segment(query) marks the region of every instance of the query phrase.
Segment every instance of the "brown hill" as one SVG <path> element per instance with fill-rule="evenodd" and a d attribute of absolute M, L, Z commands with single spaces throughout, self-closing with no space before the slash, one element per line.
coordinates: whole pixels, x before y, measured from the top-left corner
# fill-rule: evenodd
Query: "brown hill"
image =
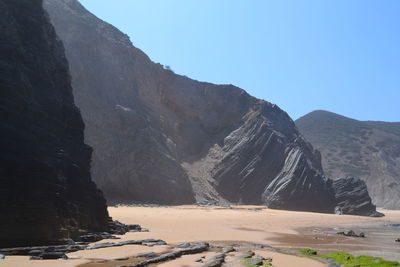
<path fill-rule="evenodd" d="M 365 181 L 373 201 L 376 205 L 390 209 L 400 209 L 400 123 L 396 122 L 395 123 L 374 121 L 359 121 L 326 111 L 314 111 L 297 120 L 296 123 L 301 133 L 312 143 L 315 148 L 321 151 L 323 168 L 328 177 L 344 177 L 349 176 L 358 177 Z"/>

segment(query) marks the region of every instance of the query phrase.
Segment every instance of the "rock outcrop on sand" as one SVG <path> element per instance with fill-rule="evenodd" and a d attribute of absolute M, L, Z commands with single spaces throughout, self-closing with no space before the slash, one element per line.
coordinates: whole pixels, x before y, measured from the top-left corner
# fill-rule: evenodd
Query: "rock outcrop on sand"
<path fill-rule="evenodd" d="M 345 214 L 364 215 L 377 216 L 380 214 L 374 211 L 374 206 L 371 199 L 368 194 L 367 186 L 363 181 L 357 178 L 347 177 L 349 178 L 343 178 L 337 179 L 333 181 L 333 185 L 335 189 L 335 197 L 337 201 L 337 205 L 334 211 L 339 214 Z"/>
<path fill-rule="evenodd" d="M 85 136 L 89 144 L 94 147 L 94 153 L 92 174 L 99 187 L 103 190 L 109 203 L 159 203 L 163 204 L 214 203 L 265 204 L 272 208 L 326 212 L 334 212 L 337 202 L 332 181 L 324 177 L 319 155 L 300 135 L 294 123 L 287 114 L 274 104 L 252 97 L 243 90 L 231 85 L 217 85 L 193 80 L 176 74 L 169 69 L 153 62 L 141 51 L 134 47 L 127 36 L 88 12 L 75 0 L 45 0 L 45 6 L 60 37 L 64 42 L 73 80 L 74 94 L 77 104 L 81 108 L 86 127 Z M 375 207 L 371 205 L 365 215 L 375 212 Z M 365 213 L 355 205 L 351 212 Z M 362 199 L 369 194 L 363 190 Z"/>
<path fill-rule="evenodd" d="M 365 181 L 374 204 L 389 209 L 400 209 L 400 122 L 360 121 L 348 118 L 331 112 L 319 110 L 310 113 L 297 120 L 296 123 L 300 131 L 308 141 L 310 141 L 315 148 L 321 151 L 323 168 L 328 177 L 332 178 L 343 177 L 357 177 Z"/>
<path fill-rule="evenodd" d="M 84 125 L 78 109 L 74 104 L 67 62 L 61 42 L 57 38 L 54 30 L 43 8 L 41 0 L 0 0 L 0 110 L 0 148 L 0 247 L 27 246 L 59 243 L 63 238 L 74 237 L 87 231 L 95 232 L 108 230 L 109 219 L 104 198 L 90 178 L 90 161 L 92 149 L 83 142 Z"/>

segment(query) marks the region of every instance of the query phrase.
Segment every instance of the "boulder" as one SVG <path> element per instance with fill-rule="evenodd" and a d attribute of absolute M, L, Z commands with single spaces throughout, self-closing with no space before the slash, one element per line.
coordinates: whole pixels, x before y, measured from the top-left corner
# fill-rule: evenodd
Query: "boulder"
<path fill-rule="evenodd" d="M 338 235 L 342 235 L 350 237 L 354 237 L 365 238 L 365 234 L 362 232 L 361 232 L 358 234 L 352 230 L 348 230 L 350 231 L 343 232 L 345 231 L 337 232 Z"/>
<path fill-rule="evenodd" d="M 66 257 L 65 253 L 61 252 L 45 252 L 40 255 L 40 258 L 45 260 L 50 259 L 67 259 L 67 255 Z"/>

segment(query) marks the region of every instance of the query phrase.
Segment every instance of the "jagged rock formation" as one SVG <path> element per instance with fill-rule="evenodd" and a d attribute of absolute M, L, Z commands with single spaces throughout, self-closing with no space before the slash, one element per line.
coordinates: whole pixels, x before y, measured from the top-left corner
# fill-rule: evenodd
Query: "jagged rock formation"
<path fill-rule="evenodd" d="M 62 45 L 56 35 L 43 8 L 41 0 L 0 0 L 0 95 L 0 150 L 0 247 L 26 246 L 58 243 L 61 238 L 74 237 L 81 231 L 107 231 L 108 215 L 104 198 L 90 178 L 90 161 L 92 149 L 83 142 L 84 125 L 78 109 L 74 104 L 67 63 Z"/>
<path fill-rule="evenodd" d="M 296 123 L 300 131 L 305 137 L 309 141 L 322 153 L 322 164 L 326 174 L 331 178 L 338 177 L 348 177 L 346 176 L 358 177 L 365 181 L 374 204 L 378 206 L 390 209 L 400 209 L 400 123 L 396 123 L 369 121 L 359 121 L 326 111 L 314 111 L 297 120 Z"/>
<path fill-rule="evenodd" d="M 340 178 L 333 181 L 333 185 L 335 189 L 335 197 L 337 200 L 337 205 L 335 209 L 335 213 L 342 214 L 350 214 L 363 215 L 368 214 L 373 216 L 377 216 L 380 214 L 373 212 L 370 214 L 372 205 L 372 201 L 368 194 L 368 191 L 365 183 L 361 180 L 357 178 Z"/>
<path fill-rule="evenodd" d="M 329 212 L 333 212 L 337 203 L 332 182 L 324 177 L 321 166 L 319 153 L 303 140 L 289 116 L 275 105 L 249 96 L 244 90 L 231 85 L 216 85 L 197 81 L 178 75 L 158 64 L 153 63 L 143 52 L 133 46 L 128 37 L 112 26 L 100 20 L 86 10 L 75 0 L 46 0 L 45 5 L 58 32 L 65 45 L 73 79 L 74 94 L 87 126 L 85 134 L 90 145 L 94 146 L 93 176 L 110 203 L 123 202 L 149 202 L 162 204 L 205 202 L 226 202 L 246 204 L 265 204 L 273 208 Z M 376 209 L 370 205 L 371 211 Z"/>

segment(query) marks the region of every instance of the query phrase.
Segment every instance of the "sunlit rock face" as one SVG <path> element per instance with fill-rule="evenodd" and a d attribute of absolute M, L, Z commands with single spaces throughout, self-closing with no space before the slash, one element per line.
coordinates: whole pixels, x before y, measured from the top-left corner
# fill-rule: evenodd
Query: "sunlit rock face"
<path fill-rule="evenodd" d="M 83 142 L 84 125 L 78 109 L 74 104 L 67 62 L 61 42 L 57 38 L 54 30 L 43 8 L 41 0 L 0 0 L 0 113 L 0 214 L 0 247 L 27 246 L 58 243 L 62 238 L 73 237 L 85 231 L 106 231 L 108 216 L 104 198 L 90 178 L 90 161 L 92 149 Z"/>
<path fill-rule="evenodd" d="M 127 36 L 88 12 L 76 0 L 46 0 L 45 6 L 60 37 L 64 42 L 71 69 L 75 99 L 82 112 L 86 127 L 85 136 L 90 145 L 94 147 L 93 177 L 110 203 L 159 203 L 163 204 L 214 203 L 265 204 L 272 208 L 328 212 L 334 212 L 336 204 L 335 194 L 331 180 L 326 179 L 321 168 L 320 155 L 302 138 L 290 117 L 277 106 L 249 95 L 243 90 L 231 85 L 217 85 L 197 81 L 178 75 L 159 64 L 154 63 L 141 51 L 134 47 Z"/>
<path fill-rule="evenodd" d="M 335 190 L 335 196 L 337 203 L 335 209 L 335 213 L 342 214 L 368 215 L 370 216 L 377 217 L 382 216 L 382 214 L 373 210 L 374 206 L 371 199 L 368 194 L 367 187 L 364 181 L 361 180 L 361 179 L 349 177 L 347 178 L 340 178 L 333 181 L 333 185 Z"/>

